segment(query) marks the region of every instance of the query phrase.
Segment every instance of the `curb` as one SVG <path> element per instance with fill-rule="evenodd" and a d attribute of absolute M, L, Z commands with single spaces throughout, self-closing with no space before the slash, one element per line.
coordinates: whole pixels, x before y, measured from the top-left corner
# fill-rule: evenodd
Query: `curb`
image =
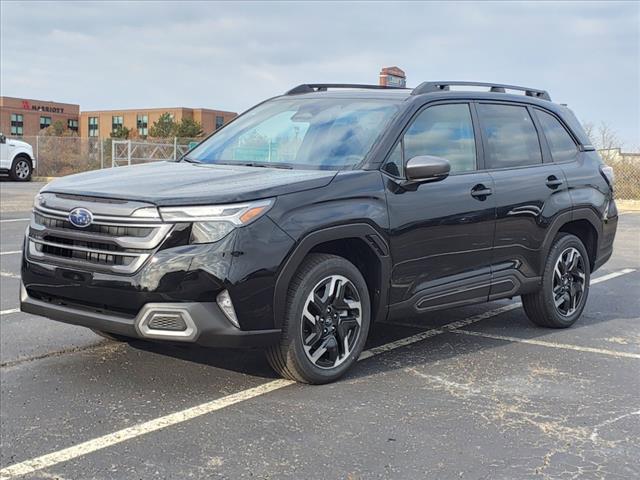
<path fill-rule="evenodd" d="M 43 182 L 48 183 L 60 177 L 35 176 L 32 176 L 32 181 L 39 182 Z"/>
<path fill-rule="evenodd" d="M 621 200 L 616 200 L 616 206 L 620 212 L 640 212 L 640 200 L 625 200 L 619 199 Z"/>

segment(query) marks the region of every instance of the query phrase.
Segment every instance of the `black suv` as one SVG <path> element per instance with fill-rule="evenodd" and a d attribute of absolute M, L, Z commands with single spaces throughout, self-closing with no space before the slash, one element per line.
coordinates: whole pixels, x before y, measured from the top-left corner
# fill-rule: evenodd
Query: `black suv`
<path fill-rule="evenodd" d="M 301 382 L 324 383 L 337 379 L 358 359 L 373 322 L 436 310 L 520 295 L 527 315 L 534 323 L 548 327 L 570 327 L 582 313 L 588 296 L 590 274 L 610 258 L 617 222 L 610 169 L 605 166 L 570 109 L 552 102 L 546 91 L 506 85 L 459 82 L 426 82 L 412 90 L 360 85 L 308 84 L 257 105 L 195 147 L 182 160 L 83 173 L 49 183 L 37 196 L 23 251 L 21 310 L 87 327 L 120 340 L 135 338 L 223 347 L 265 347 L 270 364 L 281 375 Z"/>

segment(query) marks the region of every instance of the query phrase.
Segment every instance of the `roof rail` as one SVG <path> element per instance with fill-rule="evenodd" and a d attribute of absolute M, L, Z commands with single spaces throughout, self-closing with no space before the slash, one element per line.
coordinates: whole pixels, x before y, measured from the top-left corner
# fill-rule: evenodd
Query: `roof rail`
<path fill-rule="evenodd" d="M 449 81 L 432 81 L 428 82 L 424 82 L 414 88 L 411 94 L 416 95 L 435 92 L 449 91 L 451 86 L 467 86 L 488 87 L 490 92 L 499 93 L 506 93 L 506 90 L 512 90 L 523 91 L 528 96 L 551 101 L 550 96 L 547 91 L 543 90 L 520 86 L 481 82 Z"/>
<path fill-rule="evenodd" d="M 385 86 L 370 84 L 328 84 L 302 84 L 295 87 L 286 92 L 285 95 L 290 95 L 323 91 L 330 89 L 403 89 L 403 87 L 399 87 Z"/>

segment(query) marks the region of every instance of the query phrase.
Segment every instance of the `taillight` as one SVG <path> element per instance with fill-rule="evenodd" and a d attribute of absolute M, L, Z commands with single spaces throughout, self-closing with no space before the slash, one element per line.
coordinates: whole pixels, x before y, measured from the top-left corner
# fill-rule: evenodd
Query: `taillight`
<path fill-rule="evenodd" d="M 603 176 L 611 188 L 613 189 L 615 176 L 614 175 L 614 171 L 612 167 L 604 164 L 600 166 L 600 171 Z"/>

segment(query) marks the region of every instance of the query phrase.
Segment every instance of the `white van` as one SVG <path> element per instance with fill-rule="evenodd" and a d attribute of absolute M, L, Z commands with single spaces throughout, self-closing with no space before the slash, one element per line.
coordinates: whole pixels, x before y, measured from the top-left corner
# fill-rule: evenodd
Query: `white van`
<path fill-rule="evenodd" d="M 0 174 L 8 174 L 10 178 L 16 181 L 30 181 L 32 173 L 36 165 L 36 160 L 34 156 L 32 146 L 25 142 L 11 138 L 6 137 L 0 132 Z"/>

